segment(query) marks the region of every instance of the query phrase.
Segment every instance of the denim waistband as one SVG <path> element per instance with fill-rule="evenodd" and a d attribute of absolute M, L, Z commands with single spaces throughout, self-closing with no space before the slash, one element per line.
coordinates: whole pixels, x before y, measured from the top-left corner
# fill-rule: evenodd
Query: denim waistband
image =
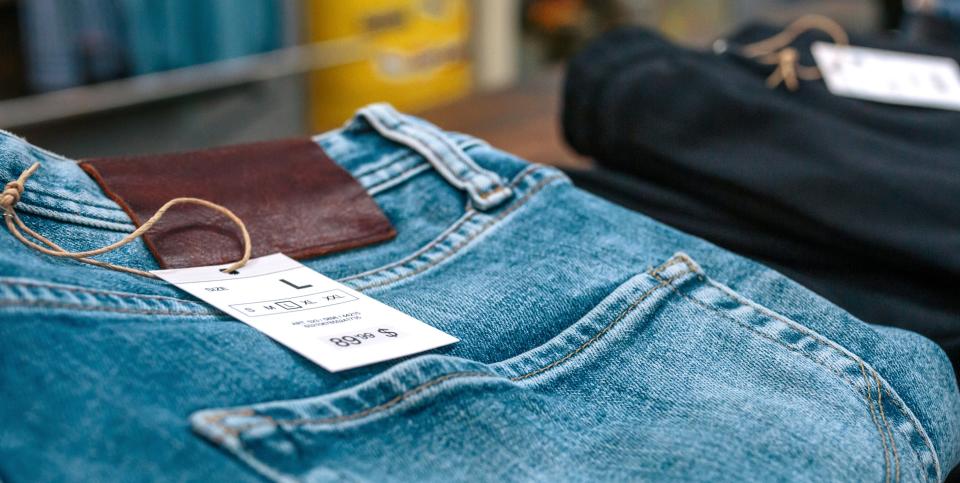
<path fill-rule="evenodd" d="M 466 135 L 444 132 L 427 122 L 400 113 L 388 104 L 374 104 L 364 108 L 341 128 L 315 136 L 314 141 L 321 145 L 334 161 L 350 172 L 372 196 L 431 168 L 453 187 L 466 193 L 472 206 L 481 211 L 495 208 L 512 197 L 512 191 L 506 180 L 521 170 L 519 163 L 482 167 L 465 151 L 472 148 L 486 146 L 484 142 Z M 35 146 L 14 134 L 0 130 L 0 178 L 6 181 L 13 180 L 33 163 L 39 161 L 42 167 L 28 182 L 17 208 L 21 212 L 58 221 L 123 232 L 135 229 L 127 214 L 114 202 L 106 197 L 98 185 L 79 169 L 75 161 Z"/>

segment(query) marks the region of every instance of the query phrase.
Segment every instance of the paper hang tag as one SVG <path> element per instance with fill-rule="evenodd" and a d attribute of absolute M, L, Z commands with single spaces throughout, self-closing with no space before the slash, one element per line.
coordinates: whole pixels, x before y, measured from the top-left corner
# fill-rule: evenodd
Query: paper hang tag
<path fill-rule="evenodd" d="M 410 355 L 458 342 L 457 338 L 435 328 L 318 273 L 282 254 L 275 254 L 251 260 L 234 275 L 220 272 L 221 266 L 212 266 L 152 271 L 158 276 L 256 329 L 283 345 L 332 372 L 336 372 Z"/>
<path fill-rule="evenodd" d="M 818 67 L 830 92 L 837 95 L 894 104 L 960 110 L 960 68 L 954 59 L 948 58 L 859 47 L 844 46 L 816 41 L 811 49 Z"/>

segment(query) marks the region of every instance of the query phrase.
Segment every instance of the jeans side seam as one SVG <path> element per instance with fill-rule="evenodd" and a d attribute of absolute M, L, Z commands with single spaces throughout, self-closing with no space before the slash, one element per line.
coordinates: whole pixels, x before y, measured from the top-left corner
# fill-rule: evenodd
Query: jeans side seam
<path fill-rule="evenodd" d="M 755 328 L 732 317 L 722 311 L 686 294 L 675 287 L 670 287 L 675 291 L 690 301 L 706 309 L 710 310 L 764 338 L 773 342 L 786 349 L 794 352 L 810 360 L 816 364 L 828 370 L 840 378 L 859 396 L 865 396 L 851 380 L 838 371 L 817 360 L 805 352 L 785 344 L 781 341 L 769 335 L 759 331 Z M 749 307 L 761 313 L 765 316 L 773 318 L 795 329 L 798 324 L 789 322 L 777 314 L 769 311 L 761 311 L 751 304 L 745 302 L 742 298 L 732 294 L 708 278 L 704 277 L 705 281 L 723 293 L 729 296 L 742 305 Z M 862 363 L 859 358 L 852 358 L 842 351 L 837 350 L 837 346 L 813 331 L 804 327 L 799 326 L 804 328 L 801 332 L 830 347 L 841 356 L 851 362 Z M 934 466 L 939 477 L 940 471 L 936 454 L 928 439 L 924 438 L 933 457 Z M 914 446 L 910 445 L 920 469 L 923 470 L 924 466 L 918 451 Z M 919 430 L 922 435 L 927 436 L 912 418 L 905 418 L 910 420 L 915 430 Z M 889 398 L 894 401 L 894 405 L 906 416 L 896 398 Z M 904 434 L 909 442 L 909 435 Z M 878 432 L 881 432 L 878 424 Z M 890 395 L 889 390 L 886 391 Z"/>

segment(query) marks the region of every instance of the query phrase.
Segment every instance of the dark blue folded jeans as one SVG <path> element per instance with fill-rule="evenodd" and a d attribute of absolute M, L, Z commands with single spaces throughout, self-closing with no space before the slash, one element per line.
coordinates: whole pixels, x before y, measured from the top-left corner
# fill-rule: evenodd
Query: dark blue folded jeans
<path fill-rule="evenodd" d="M 619 480 L 623 479 L 932 481 L 942 477 L 960 458 L 960 397 L 948 360 L 936 345 L 912 332 L 865 324 L 774 271 L 575 189 L 558 170 L 526 163 L 473 138 L 446 132 L 381 105 L 365 108 L 345 127 L 315 140 L 371 194 L 399 232 L 390 242 L 305 261 L 309 266 L 459 338 L 462 342 L 432 352 L 333 375 L 248 327 L 163 282 L 46 256 L 26 248 L 6 232 L 0 233 L 0 388 L 0 479 L 7 481 L 279 480 Z M 0 134 L 0 174 L 9 181 L 36 160 L 43 163 L 17 207 L 27 224 L 68 249 L 92 248 L 118 239 L 134 228 L 127 216 L 72 162 L 8 134 Z M 106 261 L 150 270 L 157 265 L 143 244 L 133 244 L 100 257 Z"/>

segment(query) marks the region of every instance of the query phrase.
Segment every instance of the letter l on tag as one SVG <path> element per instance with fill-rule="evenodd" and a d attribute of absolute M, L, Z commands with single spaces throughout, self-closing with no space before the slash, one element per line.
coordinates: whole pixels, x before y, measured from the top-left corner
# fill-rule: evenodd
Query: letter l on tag
<path fill-rule="evenodd" d="M 251 260 L 234 275 L 220 272 L 220 266 L 211 266 L 152 271 L 160 278 L 184 290 L 258 330 L 283 345 L 332 372 L 337 372 L 418 353 L 458 342 L 457 338 L 450 335 L 316 272 L 280 253 Z"/>

